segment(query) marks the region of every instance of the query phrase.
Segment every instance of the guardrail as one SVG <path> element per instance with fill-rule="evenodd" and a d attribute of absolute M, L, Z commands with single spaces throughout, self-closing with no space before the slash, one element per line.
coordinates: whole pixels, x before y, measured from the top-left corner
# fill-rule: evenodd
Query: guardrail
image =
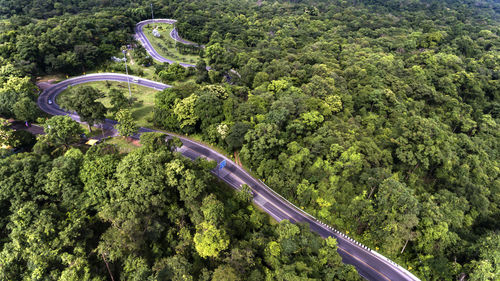
<path fill-rule="evenodd" d="M 368 251 L 378 258 L 390 263 L 408 275 L 415 280 L 421 280 L 414 275 L 406 269 L 395 262 L 384 256 L 376 251 L 357 241 L 340 231 L 324 223 L 313 216 L 304 210 L 296 206 L 291 202 L 285 198 L 268 186 L 262 181 L 258 179 L 260 183 L 267 187 L 272 193 L 276 195 L 302 213 L 308 216 L 313 220 L 337 234 L 342 237 Z"/>
<path fill-rule="evenodd" d="M 376 257 L 393 265 L 415 280 L 420 280 L 420 279 L 404 268 L 398 264 L 393 261 L 361 243 L 357 241 L 338 230 L 324 223 L 302 209 L 297 207 L 291 202 L 285 198 L 268 186 L 261 180 L 257 178 L 257 180 L 275 195 L 283 200 L 292 206 L 298 211 L 306 215 L 311 219 L 316 222 L 320 225 L 332 231 L 338 235 L 351 242 L 357 245 L 371 253 Z M 44 92 L 48 90 L 54 90 L 65 86 L 71 81 L 78 79 L 82 77 L 74 77 L 63 81 L 62 85 L 55 84 L 53 88 L 47 89 Z M 216 151 L 215 152 L 223 158 L 231 162 L 232 164 L 250 177 L 256 179 L 251 175 L 244 169 L 237 165 L 230 159 L 224 155 Z M 91 76 L 107 74 L 113 75 L 124 76 L 128 76 L 123 74 L 107 73 L 96 73 L 92 74 L 88 74 L 87 76 Z M 191 140 L 184 137 L 180 137 L 192 142 L 197 143 L 196 141 Z M 155 82 L 150 80 L 148 81 Z"/>
<path fill-rule="evenodd" d="M 146 19 L 148 20 L 144 20 L 137 23 L 136 25 L 148 22 L 158 22 L 162 23 L 160 22 L 166 23 L 173 24 L 177 22 L 177 20 L 173 19 L 156 19 L 154 20 L 150 19 Z"/>
<path fill-rule="evenodd" d="M 306 215 L 313 220 L 322 226 L 332 231 L 338 235 L 351 242 L 366 250 L 377 258 L 387 262 L 393 265 L 413 279 L 420 281 L 420 279 L 406 269 L 395 262 L 384 256 L 376 251 L 361 243 L 352 238 L 340 231 L 319 220 L 304 210 L 298 207 L 268 186 L 261 180 L 257 179 L 258 181 L 274 194 L 292 206 L 298 211 Z M 249 174 L 246 170 L 239 166 L 234 164 L 232 160 L 228 158 L 224 155 L 217 153 L 225 159 L 229 160 L 230 162 L 249 176 L 254 179 L 256 178 Z"/>

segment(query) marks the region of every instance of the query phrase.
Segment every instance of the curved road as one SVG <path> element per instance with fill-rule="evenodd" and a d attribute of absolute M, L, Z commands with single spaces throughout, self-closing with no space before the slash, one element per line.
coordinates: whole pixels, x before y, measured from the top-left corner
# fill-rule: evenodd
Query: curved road
<path fill-rule="evenodd" d="M 219 162 L 226 160 L 227 164 L 219 173 L 211 172 L 234 188 L 239 189 L 241 185 L 246 184 L 251 187 L 253 195 L 253 201 L 271 216 L 278 221 L 286 219 L 294 223 L 300 222 L 309 224 L 311 230 L 325 238 L 331 236 L 336 238 L 338 245 L 338 251 L 344 263 L 354 265 L 360 275 L 369 280 L 420 280 L 409 272 L 383 256 L 319 221 L 296 207 L 260 181 L 254 178 L 246 171 L 228 158 L 207 146 L 183 137 L 178 136 L 184 145 L 177 150 L 187 158 L 194 159 L 202 157 Z M 108 73 L 96 73 L 72 78 L 53 85 L 42 92 L 38 99 L 38 105 L 44 111 L 53 115 L 67 115 L 80 122 L 79 117 L 75 114 L 64 111 L 55 103 L 56 96 L 69 86 L 88 82 L 108 80 L 124 82 L 128 79 L 132 83 L 160 90 L 171 86 L 141 78 L 122 74 Z M 106 119 L 102 127 L 116 132 L 113 128 L 117 121 Z M 139 132 L 162 132 L 160 131 L 141 127 Z M 52 101 L 50 105 L 47 100 Z"/>
<path fill-rule="evenodd" d="M 135 33 L 134 37 L 141 43 L 152 58 L 160 62 L 175 63 L 176 62 L 163 57 L 154 49 L 150 42 L 145 35 L 143 31 L 143 27 L 149 24 L 153 24 L 153 21 L 153 20 L 145 20 L 138 23 L 135 27 Z M 179 37 L 176 29 L 174 28 L 170 34 L 173 39 L 179 42 L 186 44 L 194 44 L 183 39 Z M 174 24 L 177 20 L 169 19 L 155 19 L 154 23 L 161 23 Z M 195 67 L 195 65 L 183 63 L 178 63 L 182 66 L 187 67 Z"/>
<path fill-rule="evenodd" d="M 180 37 L 179 33 L 178 35 L 178 31 L 175 26 L 170 33 L 170 37 L 176 41 L 187 45 L 194 45 L 203 48 L 205 48 L 205 45 L 199 45 L 196 43 L 189 41 L 186 40 Z"/>
<path fill-rule="evenodd" d="M 226 176 L 231 178 L 219 177 L 237 189 L 243 183 L 248 184 L 252 189 L 254 193 L 254 201 L 275 219 L 279 221 L 283 219 L 288 219 L 292 222 L 304 222 L 309 223 L 311 229 L 323 237 L 333 236 L 337 238 L 338 244 L 339 252 L 343 259 L 344 263 L 353 264 L 359 272 L 359 274 L 369 280 L 420 280 L 409 272 L 392 261 L 363 245 L 353 240 L 342 233 L 320 222 L 313 217 L 299 209 L 261 182 L 254 179 L 245 171 L 228 159 L 226 159 L 229 163 L 226 168 L 230 173 Z M 176 20 L 170 19 L 143 20 L 137 24 L 135 30 L 135 37 L 144 47 L 149 54 L 157 61 L 172 63 L 172 61 L 162 57 L 158 54 L 144 34 L 142 29 L 144 25 L 156 22 L 175 24 Z M 186 44 L 196 44 L 185 40 L 180 37 L 175 27 L 170 33 L 171 38 L 179 42 Z M 221 154 L 216 157 L 211 159 L 217 160 L 219 164 L 224 157 Z M 183 138 L 184 147 L 187 147 L 186 143 L 191 141 Z M 236 181 L 232 178 L 239 174 L 238 181 Z M 180 64 L 186 67 L 191 67 L 194 65 L 184 64 Z M 182 153 L 191 158 L 196 158 L 194 154 L 190 156 Z M 202 153 L 197 156 L 202 156 L 211 157 Z M 281 205 L 276 202 L 280 202 L 286 207 L 280 207 Z M 212 151 L 208 148 L 204 148 L 209 152 Z M 203 145 L 195 143 L 198 147 Z M 206 70 L 211 70 L 208 66 Z M 264 194 L 268 194 L 267 198 Z"/>
<path fill-rule="evenodd" d="M 53 85 L 42 92 L 38 98 L 37 105 L 44 111 L 53 115 L 67 115 L 78 122 L 81 122 L 79 116 L 73 112 L 69 112 L 59 107 L 59 106 L 56 102 L 56 96 L 70 86 L 91 82 L 108 80 L 110 81 L 125 82 L 129 81 L 131 83 L 140 85 L 158 90 L 162 90 L 172 86 L 150 80 L 132 76 L 128 76 L 124 74 L 108 73 L 99 73 L 97 74 L 92 74 L 68 79 Z M 106 119 L 104 123 L 100 127 L 108 132 L 102 137 L 114 136 L 117 132 L 113 127 L 118 123 L 113 120 Z M 53 103 L 49 105 L 49 99 Z"/>

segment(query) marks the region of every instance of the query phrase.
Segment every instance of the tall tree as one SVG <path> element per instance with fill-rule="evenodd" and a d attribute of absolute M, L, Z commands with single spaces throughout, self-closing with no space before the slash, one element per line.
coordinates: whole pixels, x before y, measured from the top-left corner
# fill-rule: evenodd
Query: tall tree
<path fill-rule="evenodd" d="M 13 131 L 10 127 L 10 123 L 6 119 L 0 118 L 0 146 L 6 146 L 13 145 L 14 138 L 13 137 Z"/>
<path fill-rule="evenodd" d="M 53 116 L 43 124 L 45 135 L 42 136 L 42 140 L 46 141 L 52 145 L 56 147 L 62 145 L 67 147 L 71 144 L 76 142 L 80 137 L 83 132 L 83 130 L 79 123 L 78 123 L 67 116 Z"/>
<path fill-rule="evenodd" d="M 71 90 L 71 94 L 74 98 L 71 108 L 75 110 L 80 117 L 80 120 L 88 124 L 89 131 L 91 131 L 91 126 L 97 123 L 104 121 L 106 112 L 105 106 L 100 102 L 96 100 L 104 97 L 104 94 L 95 88 L 88 86 L 82 86 Z"/>
<path fill-rule="evenodd" d="M 138 132 L 138 127 L 136 123 L 132 117 L 130 110 L 126 109 L 122 109 L 116 113 L 116 119 L 119 123 L 115 126 L 118 131 L 122 136 L 127 137 L 132 136 Z"/>
<path fill-rule="evenodd" d="M 208 72 L 206 68 L 206 63 L 204 59 L 202 58 L 200 58 L 197 63 L 196 66 L 196 82 L 199 83 L 208 82 Z"/>
<path fill-rule="evenodd" d="M 199 118 L 195 111 L 196 103 L 199 97 L 193 94 L 188 97 L 179 101 L 172 110 L 176 115 L 178 120 L 180 123 L 179 127 L 183 130 L 188 131 L 193 130 Z"/>
<path fill-rule="evenodd" d="M 113 88 L 109 91 L 108 96 L 110 99 L 110 103 L 112 107 L 110 108 L 110 112 L 115 113 L 122 109 L 124 109 L 129 106 L 131 101 L 128 100 L 123 93 L 118 90 L 114 88 Z"/>
<path fill-rule="evenodd" d="M 418 224 L 419 205 L 417 199 L 414 195 L 414 192 L 403 183 L 394 178 L 389 178 L 384 181 L 379 188 L 379 192 L 376 196 L 377 214 L 373 214 L 377 219 L 379 239 L 384 241 L 382 246 L 387 252 L 392 254 L 403 253 L 409 241 L 417 238 L 415 228 Z"/>
<path fill-rule="evenodd" d="M 203 222 L 197 226 L 197 231 L 194 237 L 195 248 L 200 256 L 204 258 L 211 257 L 218 257 L 221 251 L 225 250 L 229 245 L 229 238 L 226 233 L 224 229 L 220 229 L 215 226 L 209 222 Z"/>
<path fill-rule="evenodd" d="M 38 116 L 40 115 L 40 111 L 36 103 L 29 98 L 25 97 L 16 102 L 14 105 L 13 111 L 16 118 L 20 120 L 23 120 L 31 122 L 35 121 Z"/>

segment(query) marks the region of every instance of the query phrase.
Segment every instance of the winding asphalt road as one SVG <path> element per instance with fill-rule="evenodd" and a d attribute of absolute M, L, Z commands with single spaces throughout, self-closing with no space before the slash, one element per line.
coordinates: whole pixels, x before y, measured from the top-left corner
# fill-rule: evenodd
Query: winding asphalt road
<path fill-rule="evenodd" d="M 218 163 L 225 159 L 228 163 L 221 174 L 215 174 L 220 178 L 238 190 L 243 183 L 249 185 L 252 189 L 254 197 L 254 202 L 261 207 L 277 221 L 287 219 L 292 222 L 304 222 L 310 225 L 311 230 L 325 238 L 333 235 L 337 239 L 338 245 L 338 251 L 345 263 L 354 265 L 360 275 L 369 280 L 420 280 L 405 269 L 385 257 L 348 237 L 344 234 L 320 222 L 316 219 L 298 208 L 275 192 L 260 181 L 255 179 L 243 169 L 230 160 L 213 150 L 203 145 L 181 137 L 183 145 L 180 150 L 183 155 L 192 159 L 199 157 L 205 157 L 214 160 Z M 174 24 L 177 20 L 169 19 L 144 20 L 137 24 L 135 30 L 135 37 L 145 48 L 148 53 L 157 61 L 173 63 L 171 61 L 160 56 L 153 47 L 143 32 L 143 26 L 147 24 L 151 24 L 155 22 Z M 175 27 L 170 34 L 173 39 L 184 44 L 195 44 L 181 38 L 178 33 Z M 187 67 L 191 67 L 194 65 L 184 64 L 180 64 Z M 209 66 L 206 70 L 210 70 Z"/>
<path fill-rule="evenodd" d="M 56 102 L 57 95 L 69 87 L 83 83 L 108 80 L 108 81 L 127 82 L 127 80 L 131 83 L 140 85 L 158 90 L 162 90 L 172 86 L 150 80 L 132 76 L 128 76 L 124 74 L 110 73 L 99 73 L 97 74 L 92 74 L 68 79 L 54 85 L 44 90 L 38 98 L 37 105 L 44 111 L 53 115 L 66 115 L 79 122 L 81 121 L 78 115 L 74 112 L 64 111 Z M 102 137 L 114 136 L 117 132 L 113 127 L 118 123 L 114 120 L 106 119 L 104 123 L 100 126 L 106 132 Z"/>
<path fill-rule="evenodd" d="M 175 136 L 180 138 L 184 145 L 177 150 L 184 156 L 191 159 L 202 157 L 219 162 L 226 159 L 227 165 L 217 173 L 213 170 L 212 173 L 237 190 L 245 183 L 252 189 L 253 201 L 277 221 L 286 220 L 295 223 L 307 223 L 312 231 L 317 233 L 324 238 L 332 236 L 336 238 L 338 245 L 338 251 L 344 263 L 354 265 L 360 275 L 369 280 L 420 280 L 401 267 L 374 251 L 364 246 L 336 230 L 322 223 L 293 205 L 259 180 L 256 179 L 230 159 L 205 145 L 183 137 Z M 132 83 L 160 90 L 170 87 L 169 85 L 137 77 L 113 73 L 96 73 L 72 78 L 53 85 L 42 92 L 38 99 L 38 105 L 44 111 L 53 115 L 67 115 L 81 123 L 78 115 L 63 110 L 56 104 L 56 96 L 70 86 L 89 82 L 106 80 Z M 118 122 L 106 119 L 102 127 L 108 129 L 112 136 L 116 131 L 113 127 Z M 141 127 L 139 132 L 162 132 L 157 130 Z"/>
<path fill-rule="evenodd" d="M 177 20 L 169 19 L 157 19 L 153 20 L 145 20 L 140 22 L 136 24 L 135 29 L 135 36 L 134 34 L 135 39 L 141 43 L 152 58 L 159 62 L 176 63 L 176 62 L 163 57 L 155 50 L 146 36 L 143 31 L 143 27 L 146 25 L 156 23 L 161 23 L 174 24 Z M 173 39 L 179 42 L 186 44 L 194 44 L 183 39 L 179 37 L 176 29 L 174 28 L 170 34 Z M 196 67 L 193 64 L 179 63 L 181 66 L 188 67 Z"/>
<path fill-rule="evenodd" d="M 324 238 L 332 236 L 336 238 L 339 253 L 344 263 L 354 265 L 360 275 L 368 280 L 420 280 L 403 268 L 376 252 L 350 238 L 344 234 L 326 225 L 293 205 L 259 180 L 255 179 L 246 171 L 228 158 L 207 146 L 181 136 L 175 136 L 180 138 L 183 144 L 178 150 L 182 155 L 193 160 L 200 157 L 219 162 L 226 160 L 226 166 L 220 171 L 212 171 L 212 173 L 237 190 L 245 183 L 252 189 L 253 201 L 277 221 L 288 220 L 294 223 L 307 223 L 312 230 Z M 71 78 L 50 86 L 42 92 L 38 99 L 38 105 L 44 111 L 53 115 L 67 115 L 81 123 L 78 115 L 61 109 L 56 102 L 56 96 L 70 86 L 89 82 L 106 80 L 132 83 L 160 90 L 171 86 L 138 77 L 112 73 L 97 73 Z M 144 25 L 151 24 L 152 20 L 138 22 L 135 28 L 135 37 L 145 48 L 148 53 L 156 60 L 162 62 L 174 63 L 174 61 L 165 58 L 158 54 L 142 31 Z M 108 135 L 115 135 L 117 131 L 113 128 L 117 121 L 106 119 L 102 127 L 108 131 Z M 187 44 L 194 44 L 180 38 L 175 28 L 169 35 L 176 41 Z M 138 133 L 151 132 L 161 132 L 169 135 L 168 133 L 147 128 L 141 127 Z M 177 20 L 167 19 L 158 19 L 154 22 L 174 24 Z M 194 67 L 194 65 L 181 63 L 180 65 L 187 67 Z"/>

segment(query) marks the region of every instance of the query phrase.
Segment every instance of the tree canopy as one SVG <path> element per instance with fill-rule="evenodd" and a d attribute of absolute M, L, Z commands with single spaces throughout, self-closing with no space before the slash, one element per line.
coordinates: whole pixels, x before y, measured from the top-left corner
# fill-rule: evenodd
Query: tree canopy
<path fill-rule="evenodd" d="M 258 210 L 247 200 L 240 200 L 234 195 L 235 191 L 217 181 L 209 170 L 211 166 L 202 160 L 192 161 L 181 156 L 172 148 L 180 142 L 165 139 L 165 135 L 158 133 L 146 133 L 141 136 L 142 146 L 127 154 L 120 154 L 114 146 L 103 143 L 92 147 L 86 151 L 73 147 L 58 155 L 36 152 L 17 154 L 0 159 L 0 224 L 1 228 L 0 279 L 11 280 L 17 279 L 106 280 L 111 278 L 123 280 L 254 280 L 271 279 L 281 276 L 300 278 L 347 280 L 360 280 L 353 267 L 343 265 L 336 251 L 336 244 L 311 233 L 305 225 L 295 226 L 286 221 L 277 225 L 270 224 L 267 215 Z M 48 122 L 53 133 L 55 122 L 68 122 L 68 117 L 51 118 Z M 281 249 L 277 256 L 274 248 Z"/>
<path fill-rule="evenodd" d="M 499 1 L 445 0 L 379 1 L 303 0 L 299 1 L 167 0 L 153 2 L 155 17 L 176 18 L 176 30 L 185 39 L 204 45 L 195 68 L 184 69 L 179 65 L 156 64 L 142 73 L 175 86 L 156 93 L 152 121 L 157 128 L 194 136 L 234 156 L 273 189 L 302 209 L 394 260 L 424 280 L 494 280 L 498 274 L 499 198 L 500 66 Z M 54 117 L 46 122 L 47 135 L 39 138 L 33 153 L 6 156 L 0 167 L 2 227 L 0 279 L 105 279 L 110 273 L 123 279 L 207 279 L 214 278 L 260 280 L 348 279 L 359 278 L 350 267 L 341 266 L 334 241 L 317 238 L 303 226 L 284 223 L 271 227 L 264 216 L 248 204 L 248 196 L 230 196 L 214 187 L 220 186 L 205 168 L 211 165 L 178 158 L 161 135 L 145 136 L 141 148 L 124 156 L 115 152 L 116 148 L 103 146 L 79 153 L 71 148 L 80 132 L 79 125 L 65 117 Z M 33 82 L 39 75 L 59 73 L 72 75 L 100 69 L 122 46 L 130 45 L 135 62 L 147 65 L 151 60 L 142 48 L 134 48 L 133 25 L 150 17 L 150 1 L 20 1 L 0 0 L 0 78 L 0 117 L 33 120 L 37 91 Z M 103 119 L 105 110 L 96 101 L 101 95 L 91 94 L 75 101 L 83 118 L 93 124 Z M 125 109 L 124 96 L 111 95 L 113 112 Z M 0 141 L 9 143 L 11 130 L 0 124 Z M 113 65 L 113 71 L 122 71 L 122 66 Z"/>

